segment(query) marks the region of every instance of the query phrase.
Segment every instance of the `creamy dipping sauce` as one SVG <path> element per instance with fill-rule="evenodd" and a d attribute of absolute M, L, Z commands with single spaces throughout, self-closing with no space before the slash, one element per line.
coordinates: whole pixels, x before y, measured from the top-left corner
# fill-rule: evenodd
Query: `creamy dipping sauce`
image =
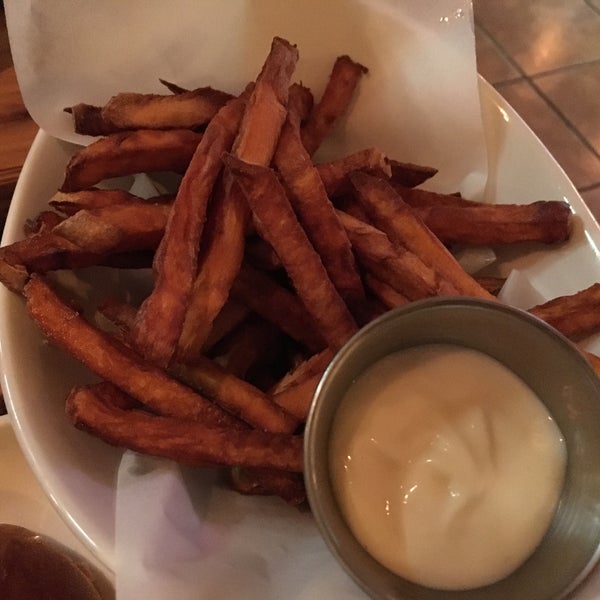
<path fill-rule="evenodd" d="M 359 542 L 384 566 L 407 579 L 426 586 L 441 589 L 467 589 L 490 584 L 510 574 L 533 552 L 549 527 L 561 493 L 566 464 L 566 449 L 561 433 L 542 402 L 522 380 L 496 360 L 478 351 L 451 345 L 425 345 L 393 354 L 377 362 L 355 381 L 340 404 L 331 437 L 329 461 L 335 493 L 346 520 Z"/>

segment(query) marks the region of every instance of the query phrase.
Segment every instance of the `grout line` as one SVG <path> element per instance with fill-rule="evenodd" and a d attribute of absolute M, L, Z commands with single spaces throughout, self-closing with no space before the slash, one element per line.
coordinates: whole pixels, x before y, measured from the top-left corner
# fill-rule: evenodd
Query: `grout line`
<path fill-rule="evenodd" d="M 600 60 L 596 60 L 585 63 L 579 63 L 562 67 L 545 72 L 528 75 L 512 57 L 486 28 L 476 23 L 476 26 L 487 36 L 498 53 L 514 67 L 521 76 L 495 85 L 496 89 L 499 89 L 505 85 L 513 84 L 522 81 L 528 82 L 541 99 L 545 101 L 549 108 L 556 113 L 566 126 L 593 155 L 600 159 L 600 154 L 591 143 L 567 117 L 559 108 L 539 87 L 535 82 L 535 78 L 551 74 L 584 65 L 600 63 Z"/>
<path fill-rule="evenodd" d="M 584 0 L 587 5 L 595 12 L 600 15 L 600 7 L 598 7 L 589 0 Z"/>
<path fill-rule="evenodd" d="M 561 110 L 541 89 L 533 79 L 529 78 L 529 81 L 531 85 L 538 94 L 563 121 L 567 126 L 585 146 L 589 150 L 600 160 L 600 154 L 592 144 L 579 130 Z"/>

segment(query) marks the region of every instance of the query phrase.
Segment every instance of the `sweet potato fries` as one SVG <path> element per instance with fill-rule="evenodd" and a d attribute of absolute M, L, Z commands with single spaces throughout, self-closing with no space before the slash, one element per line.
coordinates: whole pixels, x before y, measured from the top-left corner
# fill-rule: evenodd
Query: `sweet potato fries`
<path fill-rule="evenodd" d="M 286 40 L 275 38 L 256 80 L 231 93 L 201 87 L 191 92 L 167 82 L 171 95 L 117 94 L 102 107 L 76 104 L 70 108 L 77 131 L 101 137 L 72 156 L 60 190 L 50 201 L 50 207 L 28 223 L 25 238 L 0 249 L 0 281 L 24 298 L 28 312 L 46 338 L 84 363 L 102 381 L 73 388 L 66 401 L 66 413 L 74 425 L 112 444 L 198 466 L 231 468 L 231 485 L 242 493 L 274 493 L 294 504 L 302 503 L 302 432 L 314 391 L 333 354 L 365 323 L 394 306 L 436 295 L 466 295 L 493 298 L 499 279 L 468 276 L 453 256 L 449 244 L 558 244 L 569 238 L 571 216 L 566 203 L 545 201 L 526 206 L 487 205 L 416 188 L 437 173 L 433 167 L 402 162 L 373 147 L 317 164 L 312 156 L 342 117 L 350 116 L 352 103 L 368 70 L 347 56 L 338 57 L 320 99 L 293 79 L 299 50 Z M 96 310 L 105 326 L 88 319 L 61 291 L 53 271 L 99 266 L 153 267 L 152 289 L 140 305 L 126 304 L 109 297 Z M 571 337 L 586 335 L 600 328 L 600 319 L 584 317 L 587 312 L 597 314 L 598 290 L 595 286 L 572 297 L 559 298 L 531 311 Z M 106 179 L 156 170 L 180 173 L 180 183 L 167 194 L 144 200 L 123 189 L 102 189 Z"/>

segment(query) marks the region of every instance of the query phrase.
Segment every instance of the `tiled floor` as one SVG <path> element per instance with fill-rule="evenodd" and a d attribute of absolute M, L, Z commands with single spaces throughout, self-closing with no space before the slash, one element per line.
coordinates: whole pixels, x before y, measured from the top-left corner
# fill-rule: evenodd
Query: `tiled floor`
<path fill-rule="evenodd" d="M 563 167 L 595 214 L 600 218 L 600 0 L 473 0 L 475 14 L 478 67 L 480 72 L 507 100 L 520 114 L 540 138 Z"/>

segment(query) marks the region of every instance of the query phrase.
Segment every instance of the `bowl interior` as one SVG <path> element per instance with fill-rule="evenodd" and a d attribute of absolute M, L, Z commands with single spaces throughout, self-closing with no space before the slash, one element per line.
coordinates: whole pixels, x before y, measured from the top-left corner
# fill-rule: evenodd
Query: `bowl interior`
<path fill-rule="evenodd" d="M 597 557 L 600 537 L 600 381 L 578 350 L 568 341 L 544 323 L 524 312 L 493 302 L 470 299 L 445 298 L 422 301 L 390 312 L 360 331 L 336 356 L 317 390 L 305 434 L 306 482 L 310 504 L 326 543 L 345 568 L 367 592 L 377 597 L 427 598 L 501 599 L 512 597 L 537 598 L 559 598 L 575 587 L 591 569 Z M 564 487 L 556 514 L 546 535 L 532 556 L 507 578 L 484 588 L 453 592 L 433 590 L 411 583 L 385 569 L 364 550 L 342 518 L 333 493 L 329 471 L 328 442 L 337 407 L 351 383 L 360 373 L 385 355 L 408 347 L 432 343 L 445 343 L 466 346 L 492 356 L 521 377 L 543 401 L 563 433 L 567 450 L 567 467 Z"/>

